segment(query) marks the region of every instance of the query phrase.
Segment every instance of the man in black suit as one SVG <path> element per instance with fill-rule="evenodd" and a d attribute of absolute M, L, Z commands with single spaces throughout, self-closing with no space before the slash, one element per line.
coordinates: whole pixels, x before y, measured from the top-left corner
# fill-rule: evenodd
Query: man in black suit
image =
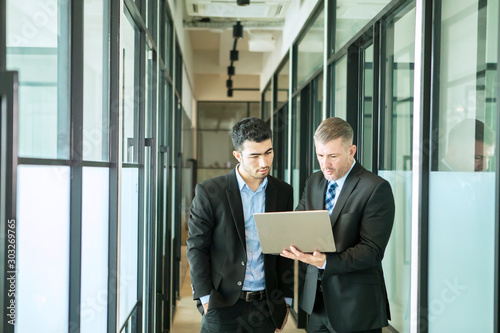
<path fill-rule="evenodd" d="M 187 256 L 189 261 L 193 296 L 203 314 L 201 332 L 223 333 L 248 332 L 262 333 L 281 331 L 286 322 L 293 292 L 293 262 L 279 256 L 262 254 L 260 243 L 252 213 L 283 211 L 293 211 L 293 191 L 291 186 L 269 175 L 273 159 L 272 134 L 268 125 L 262 120 L 255 118 L 244 118 L 232 128 L 233 154 L 240 163 L 227 175 L 211 179 L 197 185 L 190 214 Z"/>
<path fill-rule="evenodd" d="M 314 138 L 317 157 L 322 170 L 311 175 L 307 181 L 303 195 L 296 210 L 321 210 L 325 209 L 329 210 L 337 252 L 307 254 L 292 246 L 280 255 L 292 259 L 297 259 L 307 264 L 307 268 L 302 300 L 300 305 L 309 315 L 308 332 L 381 332 L 381 328 L 388 325 L 390 317 L 389 307 L 381 263 L 393 224 L 395 211 L 393 194 L 388 182 L 367 170 L 354 160 L 356 146 L 352 144 L 353 131 L 350 125 L 342 119 L 335 117 L 324 120 L 315 132 Z"/>

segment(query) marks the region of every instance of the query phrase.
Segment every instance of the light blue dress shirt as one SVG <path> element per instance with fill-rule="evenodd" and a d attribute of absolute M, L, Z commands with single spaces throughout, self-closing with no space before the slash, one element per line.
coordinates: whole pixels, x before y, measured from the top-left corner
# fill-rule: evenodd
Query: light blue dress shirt
<path fill-rule="evenodd" d="M 257 291 L 265 289 L 264 268 L 264 258 L 253 214 L 265 212 L 265 193 L 268 182 L 267 176 L 255 192 L 248 186 L 239 173 L 238 168 L 236 174 L 241 196 L 244 214 L 247 261 L 245 277 L 242 290 L 247 291 Z"/>

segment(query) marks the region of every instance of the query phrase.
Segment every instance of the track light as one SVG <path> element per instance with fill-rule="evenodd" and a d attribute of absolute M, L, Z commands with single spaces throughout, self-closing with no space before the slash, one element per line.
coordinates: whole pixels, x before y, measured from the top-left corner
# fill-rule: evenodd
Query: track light
<path fill-rule="evenodd" d="M 227 69 L 227 73 L 230 77 L 231 76 L 235 75 L 235 67 L 231 65 L 232 66 L 228 66 Z"/>
<path fill-rule="evenodd" d="M 233 25 L 233 38 L 242 38 L 243 36 L 243 27 L 239 21 L 238 21 L 236 25 Z"/>
<path fill-rule="evenodd" d="M 228 89 L 227 92 L 227 97 L 233 97 L 233 89 Z"/>
<path fill-rule="evenodd" d="M 233 81 L 231 79 L 227 79 L 229 80 L 226 80 L 226 87 L 228 88 L 232 88 L 233 86 Z"/>
<path fill-rule="evenodd" d="M 231 50 L 230 53 L 230 60 L 233 61 L 238 61 L 239 55 L 237 50 Z"/>
<path fill-rule="evenodd" d="M 237 5 L 240 6 L 245 6 L 250 4 L 250 0 L 237 0 Z"/>

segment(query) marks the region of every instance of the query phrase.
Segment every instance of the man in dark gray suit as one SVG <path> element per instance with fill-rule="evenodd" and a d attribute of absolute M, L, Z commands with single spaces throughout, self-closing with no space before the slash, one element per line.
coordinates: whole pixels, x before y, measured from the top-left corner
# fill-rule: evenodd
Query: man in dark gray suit
<path fill-rule="evenodd" d="M 309 315 L 308 332 L 334 332 L 338 333 L 351 332 L 381 332 L 381 328 L 388 325 L 390 317 L 389 307 L 381 263 L 392 229 L 395 211 L 393 194 L 388 182 L 363 168 L 354 158 L 356 146 L 352 144 L 353 131 L 350 125 L 342 119 L 335 117 L 324 120 L 315 132 L 314 138 L 317 157 L 322 170 L 311 175 L 307 181 L 303 195 L 296 210 L 321 210 L 325 209 L 329 210 L 337 253 L 321 253 L 316 251 L 312 254 L 303 253 L 293 246 L 283 251 L 282 256 L 292 259 L 297 259 L 307 264 L 307 268 L 302 300 L 300 305 Z"/>
<path fill-rule="evenodd" d="M 284 211 L 293 211 L 293 192 L 291 186 L 269 175 L 273 159 L 272 134 L 268 125 L 262 120 L 255 118 L 245 118 L 236 124 L 232 129 L 233 154 L 239 162 L 238 166 L 227 175 L 211 179 L 196 186 L 196 193 L 192 205 L 189 222 L 189 231 L 187 256 L 189 261 L 193 296 L 203 314 L 201 332 L 226 333 L 244 332 L 267 333 L 281 330 L 286 322 L 293 292 L 293 262 L 280 256 L 263 254 L 256 229 L 253 213 Z"/>

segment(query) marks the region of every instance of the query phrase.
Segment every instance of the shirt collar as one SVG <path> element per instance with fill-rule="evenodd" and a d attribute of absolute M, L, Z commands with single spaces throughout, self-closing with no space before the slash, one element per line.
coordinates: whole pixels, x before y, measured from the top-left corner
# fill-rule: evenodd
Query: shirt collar
<path fill-rule="evenodd" d="M 242 177 L 239 172 L 239 165 L 240 165 L 239 163 L 236 167 L 236 176 L 238 184 L 239 190 L 242 191 L 245 186 L 249 189 L 251 190 Z M 261 184 L 260 183 L 258 190 L 255 192 L 258 192 L 263 189 L 267 188 L 268 180 L 267 176 Z"/>
<path fill-rule="evenodd" d="M 353 168 L 356 162 L 355 158 L 348 172 L 341 178 L 335 181 L 337 184 L 339 189 L 341 189 L 343 186 L 346 180 L 346 179 Z"/>

